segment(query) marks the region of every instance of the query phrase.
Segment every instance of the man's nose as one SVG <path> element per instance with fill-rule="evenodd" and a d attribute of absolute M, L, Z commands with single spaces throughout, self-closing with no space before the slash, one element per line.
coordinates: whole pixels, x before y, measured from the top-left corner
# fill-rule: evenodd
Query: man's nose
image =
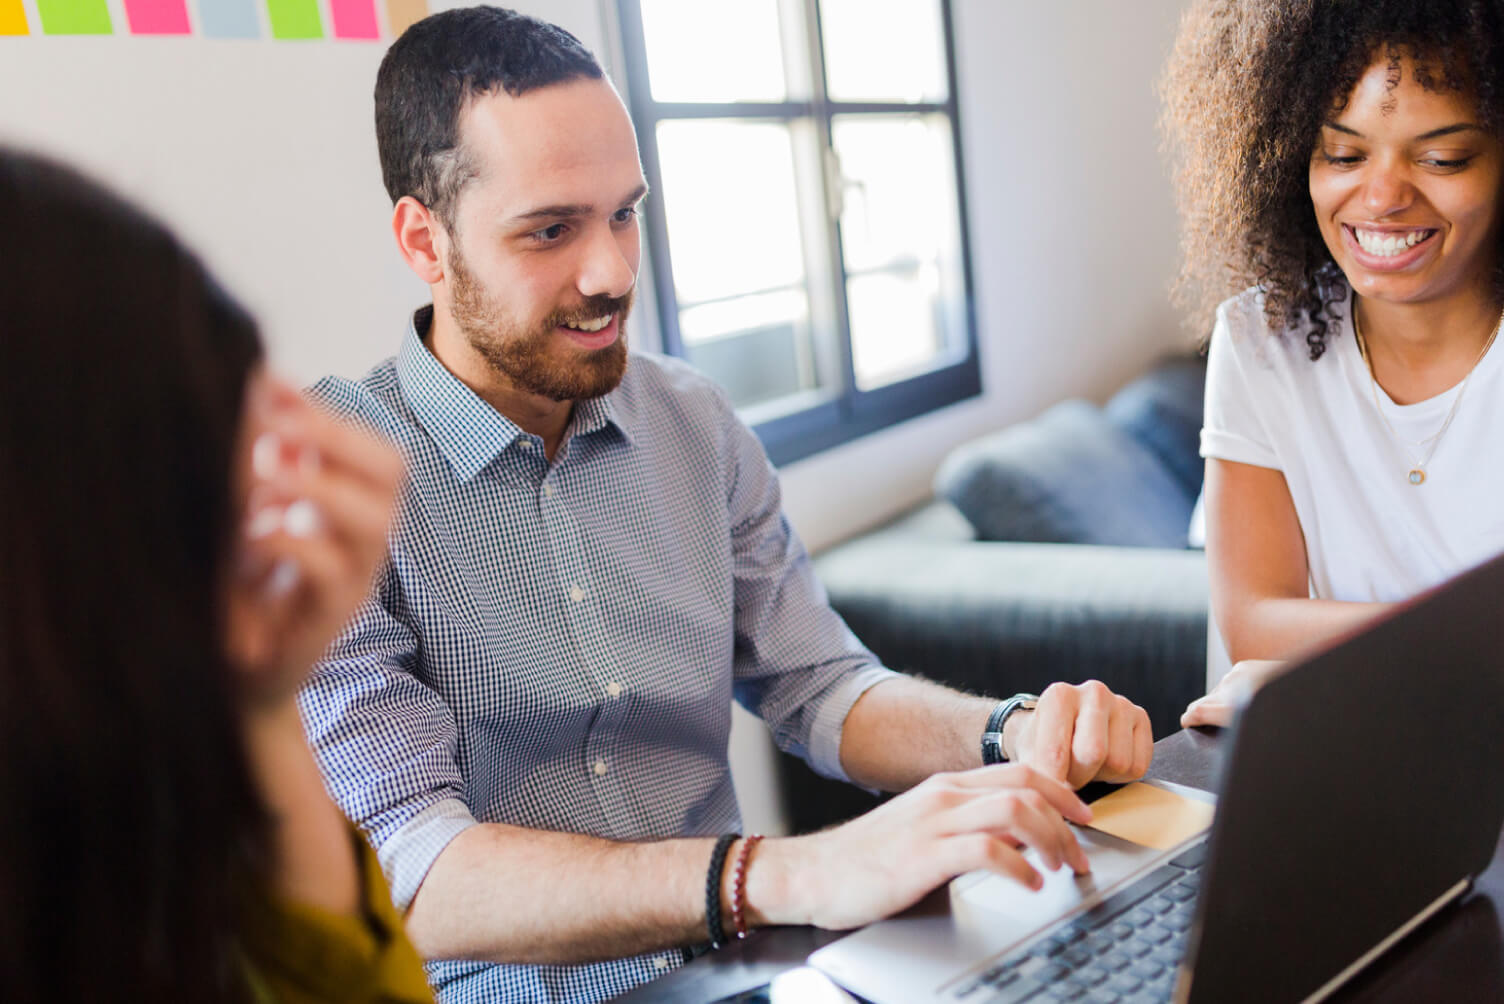
<path fill-rule="evenodd" d="M 624 245 L 624 241 L 636 241 L 636 234 L 619 234 L 604 226 L 588 240 L 584 248 L 577 285 L 580 293 L 585 296 L 605 295 L 615 297 L 625 296 L 635 284 L 636 274 L 633 257 L 629 255 L 631 247 Z"/>

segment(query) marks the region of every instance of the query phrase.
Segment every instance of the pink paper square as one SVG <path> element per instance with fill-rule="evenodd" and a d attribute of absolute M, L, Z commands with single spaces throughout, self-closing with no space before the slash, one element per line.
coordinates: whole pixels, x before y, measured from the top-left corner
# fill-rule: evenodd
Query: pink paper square
<path fill-rule="evenodd" d="M 186 35 L 190 32 L 185 0 L 123 0 L 131 33 L 141 35 Z"/>
<path fill-rule="evenodd" d="M 379 37 L 374 0 L 330 0 L 330 8 L 333 22 L 334 36 L 338 38 L 359 39 L 375 39 Z"/>

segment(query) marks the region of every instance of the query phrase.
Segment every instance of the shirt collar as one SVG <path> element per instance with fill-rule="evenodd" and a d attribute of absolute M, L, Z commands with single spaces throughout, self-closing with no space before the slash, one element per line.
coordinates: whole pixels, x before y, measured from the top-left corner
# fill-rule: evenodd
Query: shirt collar
<path fill-rule="evenodd" d="M 462 482 L 470 480 L 526 433 L 475 393 L 439 362 L 424 342 L 432 321 L 432 305 L 421 307 L 411 315 L 398 355 L 397 371 L 403 394 L 420 422 Z M 564 441 L 608 429 L 616 429 L 629 444 L 634 439 L 620 419 L 614 391 L 604 397 L 576 402 Z"/>

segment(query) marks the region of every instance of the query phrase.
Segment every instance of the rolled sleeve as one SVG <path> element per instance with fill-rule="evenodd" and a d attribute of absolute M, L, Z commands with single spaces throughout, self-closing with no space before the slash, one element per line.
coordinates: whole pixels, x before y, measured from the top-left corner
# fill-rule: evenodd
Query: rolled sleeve
<path fill-rule="evenodd" d="M 439 855 L 455 837 L 477 823 L 466 804 L 458 798 L 447 798 L 428 806 L 389 836 L 376 851 L 391 891 L 393 900 L 399 910 L 405 911 L 415 897 L 419 887 Z"/>
<path fill-rule="evenodd" d="M 732 549 L 735 598 L 735 640 L 734 671 L 738 701 L 767 723 L 779 748 L 805 759 L 817 773 L 847 781 L 839 756 L 842 727 L 852 705 L 870 686 L 897 675 L 881 666 L 875 656 L 858 641 L 829 603 L 814 573 L 807 554 L 783 512 L 778 479 L 757 439 L 728 409 L 729 448 L 728 499 L 732 521 Z"/>
<path fill-rule="evenodd" d="M 364 831 L 378 855 L 398 906 L 405 909 L 435 859 L 452 838 L 476 822 L 463 797 L 464 785 L 456 759 L 457 738 L 453 714 L 441 698 L 410 671 L 416 647 L 412 633 L 382 605 L 378 592 L 360 608 L 353 621 L 317 666 L 299 698 L 305 727 L 331 794 L 346 815 Z"/>
<path fill-rule="evenodd" d="M 901 675 L 879 666 L 873 666 L 859 671 L 848 678 L 821 702 L 813 718 L 808 746 L 808 762 L 816 772 L 826 777 L 849 782 L 840 760 L 840 748 L 845 720 L 856 701 L 872 687 Z"/>

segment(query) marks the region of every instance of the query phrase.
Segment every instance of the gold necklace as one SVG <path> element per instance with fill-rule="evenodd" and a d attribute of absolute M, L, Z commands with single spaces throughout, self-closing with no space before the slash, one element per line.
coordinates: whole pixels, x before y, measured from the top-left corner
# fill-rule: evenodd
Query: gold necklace
<path fill-rule="evenodd" d="M 1353 302 L 1352 315 L 1355 338 L 1362 358 L 1370 376 L 1370 385 L 1374 407 L 1386 429 L 1399 448 L 1400 453 L 1410 462 L 1406 480 L 1413 486 L 1421 486 L 1427 478 L 1425 467 L 1430 461 L 1441 439 L 1452 423 L 1472 375 L 1495 341 L 1504 322 L 1504 312 L 1476 359 L 1459 385 L 1457 394 L 1440 428 L 1432 435 L 1416 443 L 1411 443 L 1400 436 L 1385 414 L 1379 402 L 1377 381 L 1358 318 L 1356 301 Z M 1424 452 L 1417 460 L 1407 447 L 1424 448 Z"/>

